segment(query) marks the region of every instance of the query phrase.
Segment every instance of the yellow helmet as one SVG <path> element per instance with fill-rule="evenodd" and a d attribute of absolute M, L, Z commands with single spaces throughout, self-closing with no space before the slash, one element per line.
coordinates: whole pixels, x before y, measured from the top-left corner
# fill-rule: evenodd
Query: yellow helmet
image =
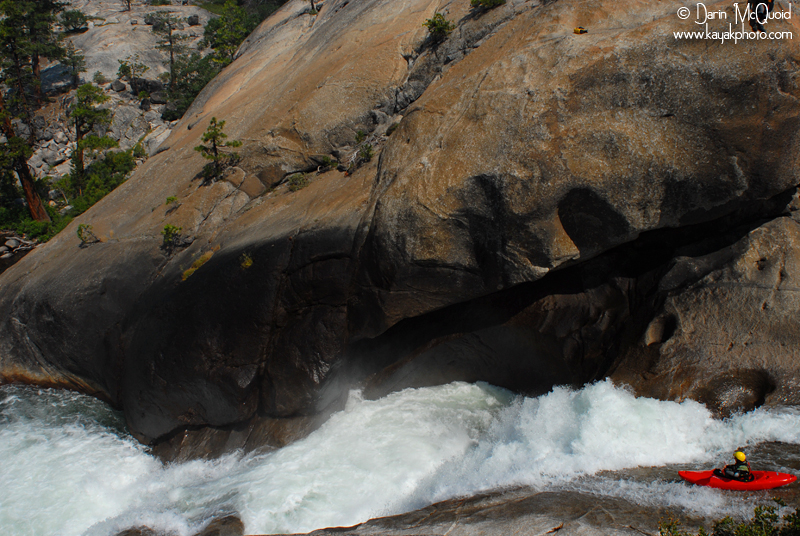
<path fill-rule="evenodd" d="M 744 462 L 746 459 L 744 452 L 740 451 L 736 451 L 734 454 L 734 458 L 740 462 Z"/>

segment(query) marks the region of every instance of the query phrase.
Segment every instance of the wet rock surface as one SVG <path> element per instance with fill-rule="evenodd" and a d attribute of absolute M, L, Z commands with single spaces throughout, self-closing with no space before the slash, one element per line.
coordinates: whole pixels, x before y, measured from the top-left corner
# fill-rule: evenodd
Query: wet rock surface
<path fill-rule="evenodd" d="M 183 462 L 194 459 L 211 459 L 235 451 L 246 453 L 267 451 L 282 447 L 306 436 L 324 422 L 325 415 L 308 417 L 283 419 L 261 418 L 254 418 L 247 422 L 224 428 L 203 427 L 196 430 L 181 430 L 169 437 L 162 439 L 152 450 L 153 454 L 165 462 Z"/>
<path fill-rule="evenodd" d="M 658 519 L 672 516 L 687 523 L 698 522 L 669 510 L 641 507 L 624 500 L 578 493 L 550 492 L 536 492 L 522 488 L 441 502 L 407 514 L 375 519 L 353 527 L 340 527 L 318 530 L 306 534 L 310 536 L 370 536 L 374 535 L 401 536 L 437 536 L 452 535 L 465 536 L 521 534 L 598 535 L 627 535 L 658 534 Z"/>
<path fill-rule="evenodd" d="M 300 0 L 287 4 L 249 37 L 237 60 L 209 85 L 155 154 L 132 178 L 73 224 L 90 223 L 101 242 L 80 250 L 73 226 L 0 276 L 0 378 L 83 389 L 123 409 L 133 434 L 150 444 L 213 427 L 222 433 L 258 419 L 303 419 L 338 408 L 349 387 L 363 383 L 372 397 L 404 387 L 463 379 L 484 380 L 535 395 L 558 383 L 579 384 L 609 375 L 650 396 L 703 399 L 720 414 L 763 403 L 796 402 L 794 267 L 793 191 L 800 182 L 796 43 L 789 41 L 740 43 L 734 56 L 726 45 L 674 40 L 673 31 L 683 28 L 672 7 L 637 1 L 513 2 L 479 15 L 465 2 L 451 3 L 446 13 L 458 26 L 445 43 L 431 43 L 421 23 L 441 7 L 426 0 L 327 2 L 315 17 Z M 229 179 L 207 184 L 198 179 L 205 163 L 194 149 L 212 116 L 225 120 L 229 138 L 243 140 L 238 170 Z M 166 224 L 182 228 L 183 247 L 164 251 L 161 233 Z M 300 172 L 309 185 L 290 190 L 287 179 Z M 593 31 L 578 37 L 571 28 L 588 19 Z M 796 22 L 779 21 L 777 27 L 797 31 Z M 321 171 L 324 156 L 341 164 Z M 704 314 L 720 315 L 716 324 L 704 322 Z M 375 157 L 358 159 L 368 144 Z"/>
<path fill-rule="evenodd" d="M 244 533 L 244 525 L 238 517 L 230 515 L 213 520 L 206 528 L 195 536 L 242 536 Z"/>
<path fill-rule="evenodd" d="M 192 536 L 244 536 L 244 525 L 238 517 L 233 515 L 229 515 L 214 519 L 202 530 Z M 157 531 L 143 526 L 127 529 L 119 533 L 115 536 L 167 536 L 170 534 Z"/>

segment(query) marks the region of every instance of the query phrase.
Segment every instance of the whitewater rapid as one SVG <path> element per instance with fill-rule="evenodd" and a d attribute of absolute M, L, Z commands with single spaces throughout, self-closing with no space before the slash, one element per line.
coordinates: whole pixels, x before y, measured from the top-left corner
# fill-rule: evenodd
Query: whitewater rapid
<path fill-rule="evenodd" d="M 247 533 L 305 532 L 328 526 L 348 526 L 371 518 L 412 510 L 444 499 L 514 486 L 529 486 L 535 490 L 576 491 L 624 498 L 636 504 L 679 507 L 707 518 L 752 511 L 752 500 L 732 499 L 721 491 L 684 485 L 676 478 L 639 481 L 626 477 L 625 469 L 681 464 L 718 465 L 728 457 L 732 448 L 776 441 L 800 446 L 800 412 L 795 408 L 764 408 L 723 421 L 715 420 L 703 405 L 690 401 L 675 403 L 637 397 L 607 381 L 576 390 L 560 387 L 539 398 L 520 397 L 490 385 L 461 383 L 402 391 L 374 401 L 362 399 L 358 391 L 351 392 L 347 405 L 307 438 L 279 450 L 260 454 L 232 454 L 216 460 L 163 465 L 126 433 L 121 416 L 94 399 L 74 393 L 17 386 L 0 387 L 0 527 L 10 536 L 105 536 L 139 524 L 183 536 L 195 533 L 214 516 L 233 512 L 244 521 Z"/>

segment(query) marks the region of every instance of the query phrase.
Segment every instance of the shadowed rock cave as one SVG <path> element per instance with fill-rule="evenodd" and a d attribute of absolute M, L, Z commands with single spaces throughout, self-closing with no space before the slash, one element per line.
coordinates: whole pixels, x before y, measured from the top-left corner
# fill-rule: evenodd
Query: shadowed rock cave
<path fill-rule="evenodd" d="M 343 392 L 345 383 L 366 380 L 365 395 L 376 398 L 401 388 L 433 385 L 455 381 L 484 381 L 530 395 L 539 395 L 560 384 L 579 386 L 611 375 L 624 353 L 642 353 L 641 369 L 647 371 L 646 353 L 669 340 L 681 327 L 673 314 L 658 313 L 668 293 L 658 288 L 666 285 L 673 292 L 692 284 L 713 268 L 715 259 L 728 259 L 727 249 L 771 217 L 764 214 L 781 214 L 794 194 L 794 189 L 767 201 L 755 203 L 735 213 L 707 223 L 644 233 L 632 242 L 617 247 L 590 260 L 546 275 L 541 280 L 512 287 L 488 296 L 401 321 L 380 336 L 352 343 L 343 360 L 335 365 L 330 379 L 322 389 L 319 408 L 330 407 Z M 693 396 L 707 403 L 719 416 L 764 404 L 764 397 L 775 388 L 770 379 L 761 373 L 730 374 Z M 588 190 L 570 193 L 562 204 L 569 234 L 588 247 L 599 217 L 611 222 L 603 227 L 618 237 L 628 230 L 623 218 L 609 214 L 610 208 Z M 705 270 L 693 271 L 675 280 L 676 257 L 704 259 Z M 743 385 L 746 396 L 724 395 L 734 385 Z M 581 207 L 580 213 L 569 213 L 569 208 Z"/>

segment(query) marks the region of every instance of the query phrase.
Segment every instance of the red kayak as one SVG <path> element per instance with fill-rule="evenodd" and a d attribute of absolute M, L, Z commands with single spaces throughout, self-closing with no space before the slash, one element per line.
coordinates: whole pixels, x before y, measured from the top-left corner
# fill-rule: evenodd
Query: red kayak
<path fill-rule="evenodd" d="M 752 471 L 754 479 L 748 482 L 744 482 L 715 475 L 713 470 L 705 471 L 679 471 L 679 475 L 685 480 L 693 484 L 706 486 L 714 488 L 732 490 L 761 490 L 770 489 L 786 485 L 796 481 L 797 477 L 791 474 L 768 471 Z"/>

